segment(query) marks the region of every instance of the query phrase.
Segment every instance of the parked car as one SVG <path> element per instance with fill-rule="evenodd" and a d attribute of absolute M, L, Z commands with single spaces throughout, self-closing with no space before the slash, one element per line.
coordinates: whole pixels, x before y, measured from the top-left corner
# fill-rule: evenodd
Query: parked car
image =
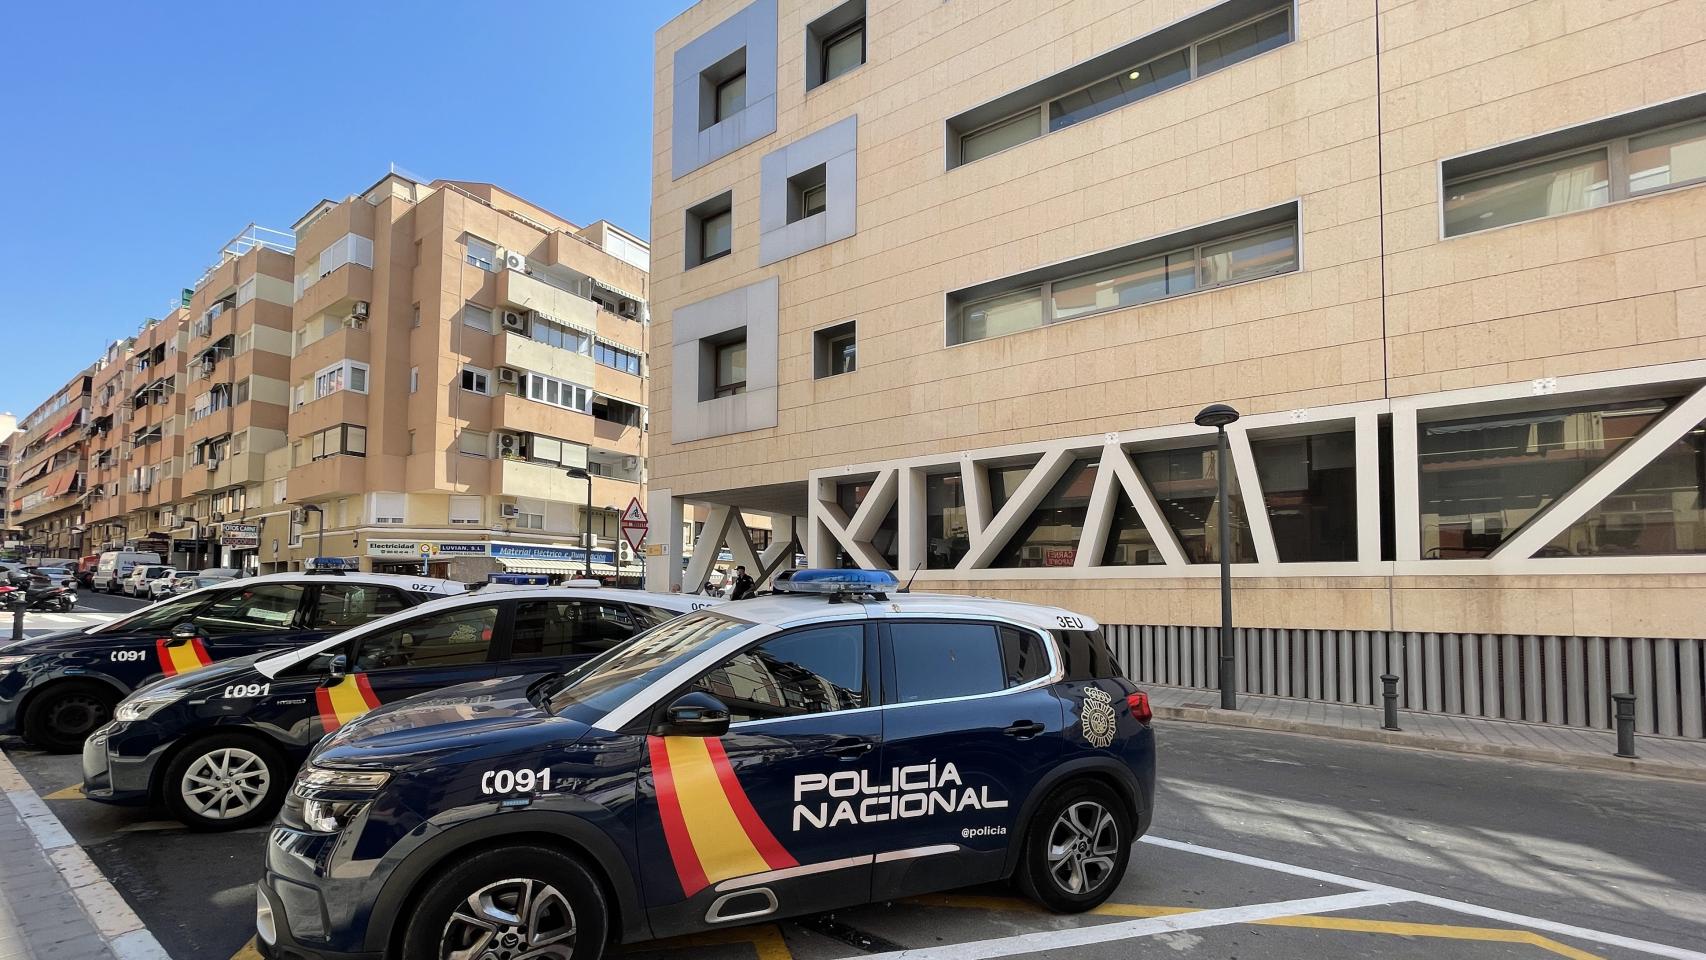
<path fill-rule="evenodd" d="M 457 686 L 374 710 L 319 742 L 269 833 L 257 907 L 258 949 L 270 958 L 555 956 L 597 960 L 612 942 L 625 944 L 1007 880 L 1049 911 L 1076 914 L 1102 904 L 1120 883 L 1135 843 L 1152 822 L 1156 744 L 1147 696 L 1120 675 L 1094 620 L 1073 611 L 1001 600 L 899 593 L 894 576 L 876 571 L 799 571 L 776 586 L 824 591 L 738 600 L 671 620 L 564 677 L 497 679 Z"/>
<path fill-rule="evenodd" d="M 65 566 L 39 566 L 30 571 L 31 578 L 41 585 L 47 585 L 72 588 L 79 586 L 75 571 Z"/>
<path fill-rule="evenodd" d="M 99 554 L 84 556 L 76 566 L 74 571 L 79 585 L 83 590 L 92 590 L 94 574 L 98 566 Z"/>
<path fill-rule="evenodd" d="M 83 755 L 85 797 L 111 803 L 158 803 L 196 830 L 236 829 L 272 816 L 308 750 L 325 734 L 374 707 L 451 684 L 497 676 L 557 674 L 622 643 L 638 632 L 712 603 L 701 597 L 582 587 L 495 588 L 489 586 L 403 611 L 309 646 L 272 655 L 231 660 L 189 676 L 164 680 L 137 691 L 118 705 L 114 720 L 87 739 Z"/>
<path fill-rule="evenodd" d="M 132 569 L 131 573 L 124 579 L 122 591 L 125 595 L 142 598 L 150 597 L 150 582 L 175 575 L 175 569 L 169 566 L 156 564 L 138 563 Z"/>
<path fill-rule="evenodd" d="M 150 582 L 151 599 L 157 600 L 170 596 L 182 594 L 201 587 L 231 582 L 235 577 L 206 571 L 177 571 L 172 576 L 159 578 Z"/>
<path fill-rule="evenodd" d="M 109 551 L 101 554 L 97 562 L 96 572 L 91 580 L 90 589 L 116 594 L 123 590 L 123 582 L 132 572 L 137 563 L 158 564 L 162 559 L 158 553 L 147 551 Z"/>
<path fill-rule="evenodd" d="M 466 589 L 462 582 L 376 574 L 287 573 L 241 580 L 204 588 L 154 604 L 109 624 L 39 636 L 0 645 L 0 734 L 17 733 L 32 745 L 58 753 L 79 750 L 88 734 L 111 719 L 112 710 L 123 697 L 152 680 L 202 669 L 216 661 L 307 645 L 362 622 Z"/>

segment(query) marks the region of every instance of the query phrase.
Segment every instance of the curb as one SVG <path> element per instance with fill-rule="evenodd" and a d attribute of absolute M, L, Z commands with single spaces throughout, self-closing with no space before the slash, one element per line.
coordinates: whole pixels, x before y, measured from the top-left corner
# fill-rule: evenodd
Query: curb
<path fill-rule="evenodd" d="M 1328 724 L 1260 717 L 1208 708 L 1157 705 L 1152 708 L 1154 716 L 1164 719 L 1325 737 L 1473 755 L 1525 760 L 1602 771 L 1639 774 L 1706 783 L 1706 769 L 1642 759 L 1627 759 L 1614 756 L 1564 752 L 1506 744 L 1475 743 L 1415 733 L 1347 727 Z"/>
<path fill-rule="evenodd" d="M 169 955 L 137 915 L 32 788 L 4 752 L 0 750 L 0 787 L 38 844 L 72 891 L 84 913 L 117 960 L 172 960 Z"/>

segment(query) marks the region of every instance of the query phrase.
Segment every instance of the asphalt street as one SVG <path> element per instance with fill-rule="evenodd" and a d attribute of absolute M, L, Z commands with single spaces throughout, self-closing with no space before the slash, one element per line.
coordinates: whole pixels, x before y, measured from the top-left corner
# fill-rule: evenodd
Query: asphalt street
<path fill-rule="evenodd" d="M 1006 956 L 1124 958 L 1148 948 L 1153 956 L 1326 958 L 1353 957 L 1636 957 L 1654 954 L 1612 942 L 1513 923 L 1493 910 L 1699 951 L 1706 944 L 1706 785 L 1264 732 L 1175 723 L 1161 725 L 1162 784 L 1151 842 L 1137 847 L 1128 876 L 1109 904 L 1089 916 L 1058 917 L 1040 913 L 1002 887 L 983 888 L 627 949 L 632 957 L 776 960 L 879 956 L 908 948 L 942 960 Z M 175 957 L 220 960 L 242 954 L 252 932 L 252 886 L 267 831 L 203 835 L 188 833 L 155 812 L 108 808 L 79 798 L 77 759 L 42 755 L 9 740 L 0 744 Z M 1479 911 L 1466 914 L 1417 897 L 1440 898 Z M 1376 884 L 1402 889 L 1402 898 L 1382 893 Z M 1325 912 L 1303 916 L 1319 897 Z"/>
<path fill-rule="evenodd" d="M 119 595 L 112 595 L 79 589 L 77 605 L 70 612 L 25 611 L 24 635 L 28 637 L 101 624 L 147 605 L 147 601 Z M 0 617 L 0 641 L 12 637 L 13 615 L 9 612 Z"/>

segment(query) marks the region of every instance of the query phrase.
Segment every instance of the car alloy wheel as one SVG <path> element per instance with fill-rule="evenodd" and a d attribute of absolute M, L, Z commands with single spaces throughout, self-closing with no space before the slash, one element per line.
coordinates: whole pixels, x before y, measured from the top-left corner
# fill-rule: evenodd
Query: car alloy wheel
<path fill-rule="evenodd" d="M 271 775 L 266 763 L 257 754 L 241 747 L 219 747 L 200 756 L 187 767 L 180 781 L 180 791 L 184 803 L 193 814 L 211 820 L 228 820 L 248 815 L 265 801 L 271 785 Z"/>
<path fill-rule="evenodd" d="M 1087 799 L 1073 803 L 1061 812 L 1050 829 L 1047 844 L 1048 874 L 1063 892 L 1074 895 L 1088 894 L 1100 888 L 1113 874 L 1120 849 L 1120 829 L 1113 815 L 1098 801 Z"/>
<path fill-rule="evenodd" d="M 567 899 L 555 886 L 531 879 L 514 878 L 491 883 L 479 889 L 456 907 L 443 931 L 440 960 L 569 960 L 574 956 L 577 929 L 574 911 Z"/>
<path fill-rule="evenodd" d="M 48 707 L 46 717 L 48 727 L 68 740 L 75 740 L 80 743 L 87 735 L 106 722 L 110 715 L 110 708 L 93 695 L 78 691 L 57 697 Z"/>

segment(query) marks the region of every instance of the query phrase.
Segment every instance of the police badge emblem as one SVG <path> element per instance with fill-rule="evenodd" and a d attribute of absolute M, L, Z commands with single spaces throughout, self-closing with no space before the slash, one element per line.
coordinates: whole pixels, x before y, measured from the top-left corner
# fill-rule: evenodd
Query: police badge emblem
<path fill-rule="evenodd" d="M 1086 688 L 1081 709 L 1081 726 L 1084 737 L 1093 747 L 1106 748 L 1115 740 L 1116 718 L 1110 695 L 1096 686 Z"/>

